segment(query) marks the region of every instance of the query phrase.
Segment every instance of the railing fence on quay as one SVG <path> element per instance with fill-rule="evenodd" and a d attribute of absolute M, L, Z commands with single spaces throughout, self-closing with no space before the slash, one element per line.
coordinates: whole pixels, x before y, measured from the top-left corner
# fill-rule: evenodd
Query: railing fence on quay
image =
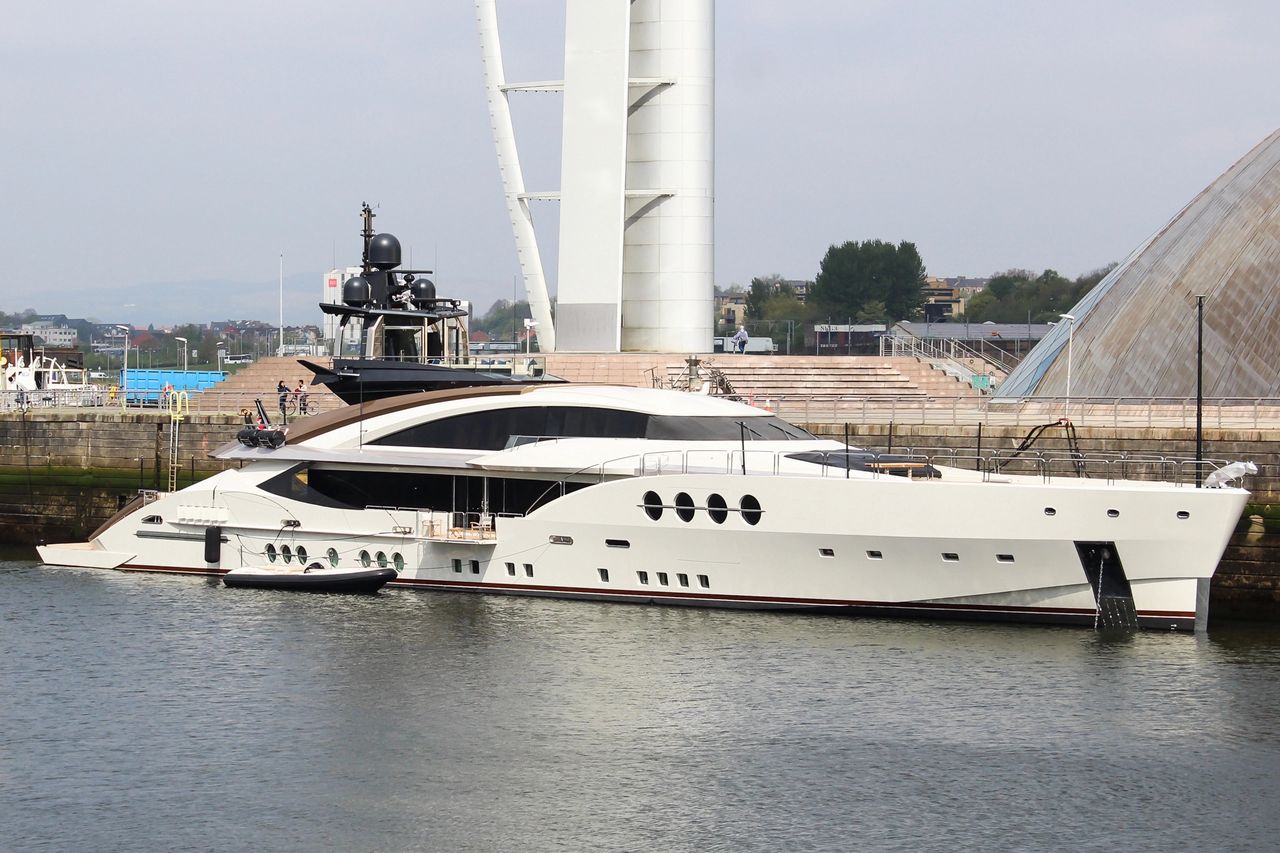
<path fill-rule="evenodd" d="M 803 424 L 882 424 L 1030 426 L 1052 422 L 1067 416 L 1078 427 L 1153 427 L 1194 428 L 1196 420 L 1195 398 L 1161 397 L 1128 397 L 1118 398 L 1047 396 L 1007 399 L 973 395 L 859 396 L 821 395 L 791 395 L 767 397 L 756 395 L 754 405 L 774 412 L 790 421 Z M 127 400 L 107 394 L 86 396 L 82 391 L 0 391 L 0 411 L 55 409 L 165 411 L 155 400 Z M 1218 429 L 1251 429 L 1280 428 L 1280 398 L 1230 398 L 1205 398 L 1202 411 L 1203 426 Z M 259 390 L 211 390 L 189 392 L 190 413 L 194 415 L 238 414 L 260 399 L 272 419 L 280 417 L 278 393 L 273 387 Z M 311 393 L 308 402 L 309 415 L 345 405 L 329 393 Z"/>

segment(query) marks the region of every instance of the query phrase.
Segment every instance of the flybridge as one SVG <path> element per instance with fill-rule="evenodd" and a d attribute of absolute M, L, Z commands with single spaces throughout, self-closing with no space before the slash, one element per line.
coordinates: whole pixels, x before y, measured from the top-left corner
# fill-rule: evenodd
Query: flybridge
<path fill-rule="evenodd" d="M 366 203 L 362 206 L 363 246 L 361 274 L 347 279 L 342 285 L 341 304 L 321 303 L 321 311 L 339 317 L 339 334 L 335 336 L 335 357 L 341 356 L 348 323 L 357 320 L 360 331 L 360 353 L 363 357 L 419 362 L 429 358 L 449 357 L 459 359 L 468 353 L 465 318 L 467 314 L 458 299 L 439 298 L 429 270 L 400 269 L 401 249 L 399 240 L 390 233 L 373 233 L 372 222 L 376 214 Z"/>

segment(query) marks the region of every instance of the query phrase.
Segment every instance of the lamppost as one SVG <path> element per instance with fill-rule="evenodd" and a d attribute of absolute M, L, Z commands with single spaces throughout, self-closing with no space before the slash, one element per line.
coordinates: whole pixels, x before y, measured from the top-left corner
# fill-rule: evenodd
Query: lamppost
<path fill-rule="evenodd" d="M 532 329 L 538 325 L 538 321 L 527 318 L 523 320 L 523 321 L 526 332 L 526 355 L 529 355 L 531 351 L 531 339 L 533 335 Z"/>
<path fill-rule="evenodd" d="M 128 360 L 130 327 L 122 325 L 117 325 L 116 330 L 123 332 L 124 338 L 124 344 L 122 356 L 121 406 L 123 411 L 127 406 L 128 376 Z"/>
<path fill-rule="evenodd" d="M 1074 324 L 1077 318 L 1070 314 L 1060 314 L 1059 317 L 1069 323 L 1068 340 L 1068 353 L 1066 387 L 1065 418 L 1070 421 L 1071 377 Z"/>
<path fill-rule="evenodd" d="M 175 336 L 175 340 L 181 344 L 182 360 L 183 371 L 186 372 L 188 368 L 188 350 L 187 346 L 188 342 L 187 338 L 179 336 Z"/>
<path fill-rule="evenodd" d="M 1197 310 L 1197 327 L 1196 398 L 1196 488 L 1202 488 L 1203 433 L 1202 426 L 1203 402 L 1202 386 L 1203 364 L 1203 309 L 1206 296 L 1202 294 L 1196 294 Z"/>
<path fill-rule="evenodd" d="M 225 354 L 226 342 L 222 341 L 218 341 L 216 344 L 217 364 L 217 369 L 221 372 L 223 365 L 223 361 Z"/>

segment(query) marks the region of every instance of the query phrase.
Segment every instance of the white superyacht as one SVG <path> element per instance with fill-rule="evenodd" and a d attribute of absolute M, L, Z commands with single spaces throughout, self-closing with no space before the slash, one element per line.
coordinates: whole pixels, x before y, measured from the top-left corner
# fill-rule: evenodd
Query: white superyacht
<path fill-rule="evenodd" d="M 318 561 L 332 567 L 391 566 L 399 573 L 392 586 L 639 603 L 1114 625 L 1190 629 L 1207 616 L 1209 582 L 1248 497 L 1245 489 L 1104 478 L 1011 474 L 879 457 L 810 434 L 764 410 L 722 398 L 652 389 L 567 384 L 483 387 L 407 394 L 324 413 L 292 428 L 282 446 L 231 443 L 213 455 L 242 464 L 177 492 L 139 498 L 84 542 L 41 546 L 44 563 L 112 569 L 218 575 L 237 568 Z"/>

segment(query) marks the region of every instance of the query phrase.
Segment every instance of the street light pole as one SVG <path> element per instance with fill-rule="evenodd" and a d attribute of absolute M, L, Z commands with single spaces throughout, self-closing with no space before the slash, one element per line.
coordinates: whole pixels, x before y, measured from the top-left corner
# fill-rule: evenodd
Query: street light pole
<path fill-rule="evenodd" d="M 1074 324 L 1076 319 L 1073 315 L 1067 314 L 1059 314 L 1060 318 L 1069 322 L 1068 341 L 1068 353 L 1066 387 L 1065 417 L 1069 422 L 1070 418 L 1071 384 L 1072 359 Z"/>
<path fill-rule="evenodd" d="M 1202 384 L 1203 370 L 1203 311 L 1205 295 L 1199 293 L 1196 297 L 1197 305 L 1197 332 L 1196 417 L 1196 488 L 1202 488 L 1203 434 L 1202 424 L 1203 404 Z"/>
<path fill-rule="evenodd" d="M 283 290 L 284 268 L 283 253 L 281 250 L 279 258 L 279 323 L 280 351 L 277 355 L 283 355 L 285 342 L 284 335 L 283 304 Z"/>
<path fill-rule="evenodd" d="M 182 361 L 183 371 L 186 372 L 188 364 L 187 360 L 188 354 L 188 349 L 187 347 L 188 341 L 185 337 L 175 336 L 175 341 L 179 342 L 182 346 Z"/>
<path fill-rule="evenodd" d="M 532 329 L 537 326 L 538 322 L 531 319 L 527 318 L 523 321 L 526 334 L 526 355 L 531 354 L 531 339 L 533 335 Z"/>
<path fill-rule="evenodd" d="M 122 410 L 127 409 L 128 375 L 128 366 L 129 336 L 130 328 L 127 326 L 117 326 L 118 330 L 123 332 L 124 336 L 123 358 L 122 362 L 121 401 L 121 406 Z"/>

